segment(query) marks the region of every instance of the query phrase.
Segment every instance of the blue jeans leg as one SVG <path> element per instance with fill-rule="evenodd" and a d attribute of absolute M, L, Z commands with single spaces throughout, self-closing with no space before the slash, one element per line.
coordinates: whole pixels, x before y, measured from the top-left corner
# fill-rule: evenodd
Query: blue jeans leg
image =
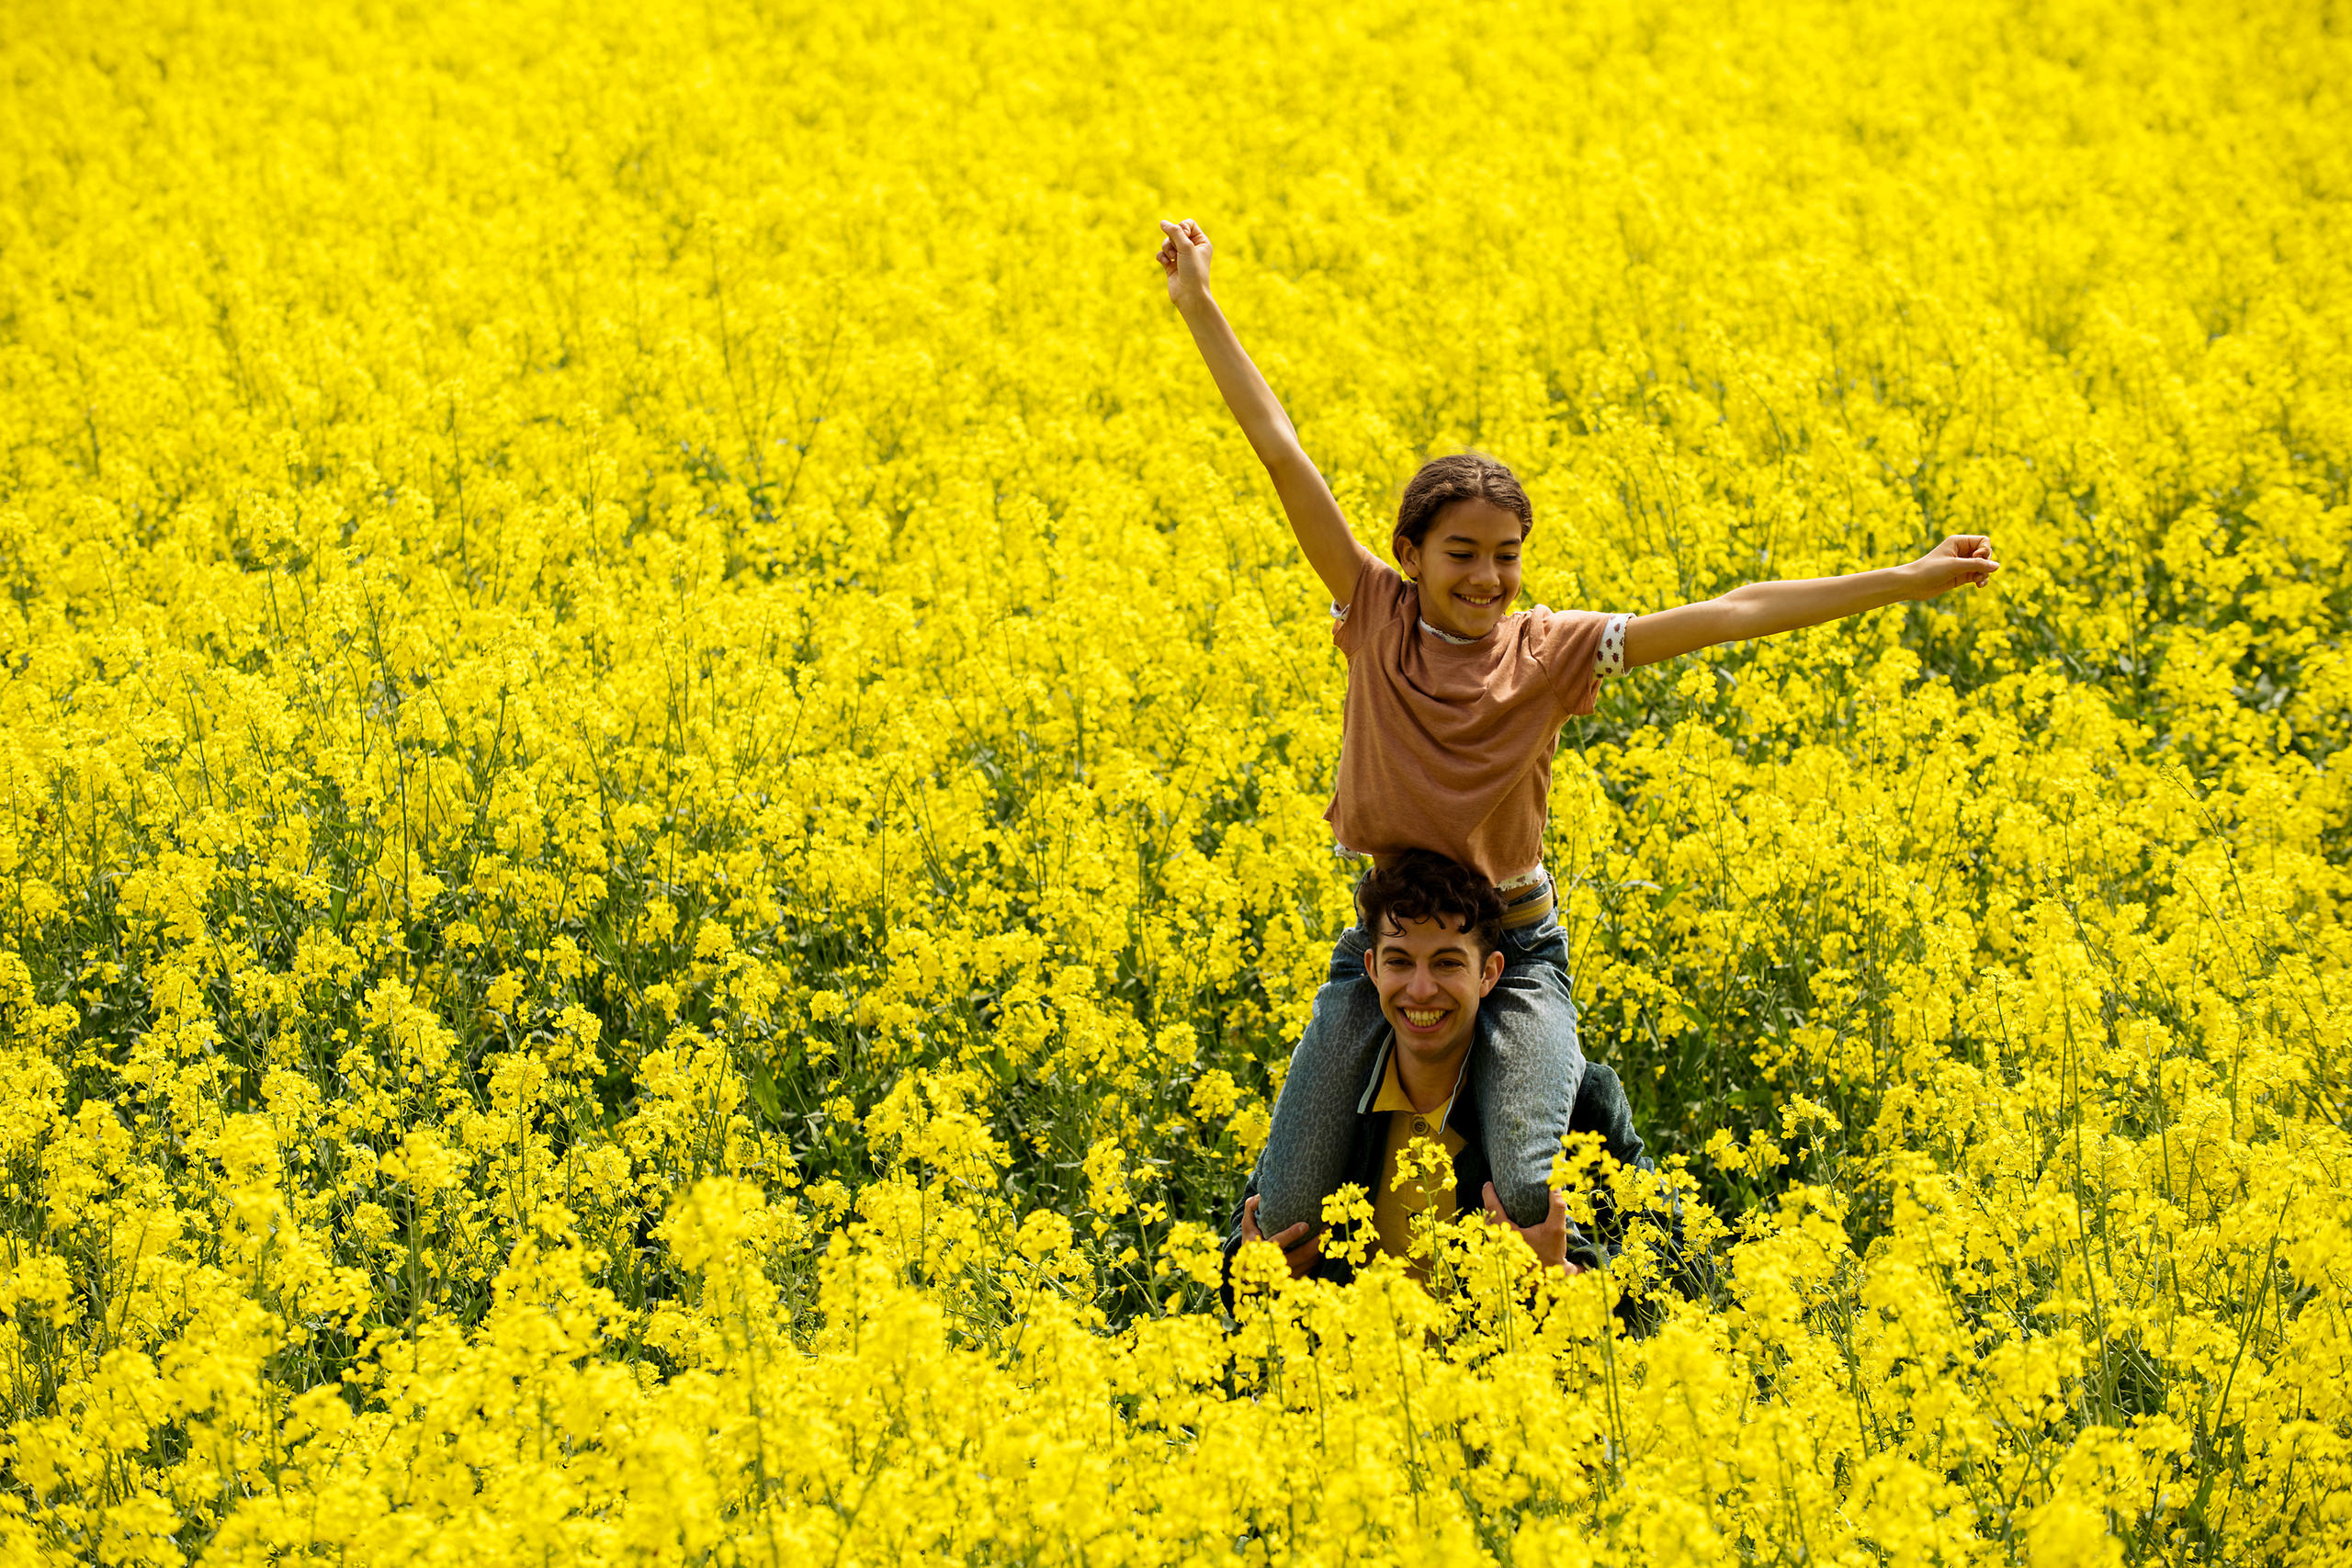
<path fill-rule="evenodd" d="M 1311 1019 L 1295 1050 L 1256 1170 L 1261 1234 L 1271 1236 L 1302 1220 L 1319 1225 L 1323 1199 L 1337 1190 L 1345 1176 L 1362 1089 L 1387 1026 L 1363 959 L 1370 938 L 1360 927 L 1351 926 L 1337 941 L 1326 981 L 1317 994 Z"/>
<path fill-rule="evenodd" d="M 1537 1224 L 1549 1211 L 1548 1179 L 1561 1136 L 1568 1128 L 1585 1065 L 1577 1032 L 1577 1013 L 1570 984 L 1565 932 L 1549 918 L 1536 926 L 1503 932 L 1504 975 L 1481 1005 L 1472 1065 L 1478 1089 L 1482 1130 L 1498 1199 L 1515 1224 Z"/>

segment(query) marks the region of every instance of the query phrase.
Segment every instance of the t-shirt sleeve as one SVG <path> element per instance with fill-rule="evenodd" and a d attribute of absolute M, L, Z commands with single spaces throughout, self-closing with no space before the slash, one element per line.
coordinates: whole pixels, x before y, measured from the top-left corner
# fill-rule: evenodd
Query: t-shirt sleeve
<path fill-rule="evenodd" d="M 1604 624 L 1602 636 L 1596 660 L 1597 673 L 1602 679 L 1624 673 L 1624 649 L 1626 630 L 1634 616 L 1630 614 L 1621 613 L 1608 615 Z"/>
<path fill-rule="evenodd" d="M 1599 689 L 1603 640 L 1611 616 L 1589 611 L 1554 612 L 1539 606 L 1529 614 L 1534 618 L 1530 634 L 1530 647 L 1552 683 L 1564 715 L 1589 714 L 1593 708 Z"/>
<path fill-rule="evenodd" d="M 1398 603 L 1411 591 L 1396 571 L 1376 558 L 1367 556 L 1347 605 L 1334 605 L 1333 639 L 1343 654 L 1351 657 L 1380 626 L 1396 617 Z"/>

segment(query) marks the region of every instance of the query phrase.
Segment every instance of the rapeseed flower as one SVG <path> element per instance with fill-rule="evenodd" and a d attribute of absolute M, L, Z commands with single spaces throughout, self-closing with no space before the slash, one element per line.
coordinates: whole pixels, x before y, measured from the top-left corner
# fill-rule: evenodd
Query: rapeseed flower
<path fill-rule="evenodd" d="M 0 39 L 0 1549 L 11 1562 L 2331 1562 L 2352 1551 L 2346 856 L 2352 392 L 2347 43 L 2310 6 L 1717 4 L 1216 9 L 514 6 L 501 9 L 121 3 L 20 7 Z M 1350 895 L 1325 826 L 1341 690 L 1324 604 L 1165 302 L 1155 220 L 1195 213 L 1218 234 L 1221 293 L 1368 545 L 1420 457 L 1475 446 L 1527 480 L 1532 600 L 1636 613 L 1770 577 L 1880 565 L 1963 530 L 2001 541 L 1999 586 L 1630 675 L 1566 736 L 1549 826 L 1588 1051 L 1623 1078 L 1660 1177 L 1562 1151 L 1571 1204 L 1641 1216 L 1610 1267 L 1563 1279 L 1471 1217 L 1425 1226 L 1415 1260 L 1372 1258 L 1363 1191 L 1330 1205 L 1356 1282 L 1295 1281 L 1271 1246 L 1217 1248 Z"/>

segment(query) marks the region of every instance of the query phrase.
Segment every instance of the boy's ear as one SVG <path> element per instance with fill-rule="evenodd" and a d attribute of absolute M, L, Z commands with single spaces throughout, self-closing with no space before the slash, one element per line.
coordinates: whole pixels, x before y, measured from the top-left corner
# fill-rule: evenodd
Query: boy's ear
<path fill-rule="evenodd" d="M 1417 580 L 1420 574 L 1420 547 L 1400 533 L 1392 536 L 1392 553 L 1404 574 Z"/>
<path fill-rule="evenodd" d="M 1486 954 L 1482 971 L 1481 992 L 1482 998 L 1489 994 L 1499 979 L 1505 967 L 1505 956 L 1499 949 L 1488 951 Z"/>

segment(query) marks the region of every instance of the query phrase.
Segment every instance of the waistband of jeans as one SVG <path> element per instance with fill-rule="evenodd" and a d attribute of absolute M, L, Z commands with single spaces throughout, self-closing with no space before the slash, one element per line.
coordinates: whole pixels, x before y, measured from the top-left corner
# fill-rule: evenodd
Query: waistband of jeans
<path fill-rule="evenodd" d="M 1500 923 L 1503 930 L 1519 930 L 1540 924 L 1554 913 L 1556 902 L 1553 880 L 1539 868 L 1532 882 L 1514 878 L 1512 886 L 1498 889 L 1504 900 L 1504 915 Z"/>
<path fill-rule="evenodd" d="M 1511 876 L 1495 886 L 1505 906 L 1501 930 L 1518 930 L 1540 924 L 1554 913 L 1556 907 L 1554 884 L 1545 867 L 1540 863 L 1530 870 Z M 1383 857 L 1370 855 L 1334 844 L 1335 853 L 1369 868 L 1382 863 Z"/>

